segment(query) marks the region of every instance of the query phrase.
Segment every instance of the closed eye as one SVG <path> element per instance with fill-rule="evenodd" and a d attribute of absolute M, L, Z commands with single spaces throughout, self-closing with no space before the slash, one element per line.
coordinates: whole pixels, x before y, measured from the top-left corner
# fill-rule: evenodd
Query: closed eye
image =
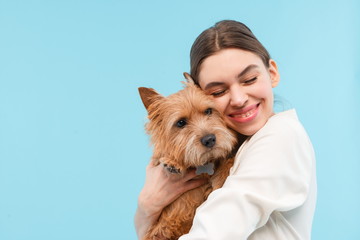
<path fill-rule="evenodd" d="M 244 83 L 248 85 L 249 84 L 250 84 L 254 83 L 257 79 L 257 77 L 253 77 L 255 78 L 252 78 L 248 80 L 244 81 Z"/>
<path fill-rule="evenodd" d="M 226 90 L 220 90 L 218 91 L 212 92 L 211 95 L 215 97 L 218 97 L 223 95 L 224 93 L 225 95 Z"/>

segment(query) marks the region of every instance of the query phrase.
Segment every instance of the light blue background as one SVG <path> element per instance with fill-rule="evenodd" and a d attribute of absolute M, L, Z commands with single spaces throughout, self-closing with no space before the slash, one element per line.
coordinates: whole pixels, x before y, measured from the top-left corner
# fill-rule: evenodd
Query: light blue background
<path fill-rule="evenodd" d="M 146 164 L 151 155 L 148 139 L 143 130 L 146 114 L 137 92 L 139 86 L 153 87 L 166 96 L 181 88 L 182 72 L 189 70 L 189 52 L 192 42 L 201 31 L 222 19 L 233 19 L 245 22 L 267 48 L 279 65 L 282 81 L 275 91 L 286 107 L 295 107 L 316 148 L 319 192 L 313 231 L 313 240 L 360 239 L 359 217 L 360 211 L 360 149 L 359 144 L 360 92 L 360 6 L 358 1 L 226 1 L 185 0 L 179 1 L 80 1 L 34 1 L 0 0 L 0 240 L 22 240 L 137 239 L 132 222 L 138 194 L 143 184 Z"/>

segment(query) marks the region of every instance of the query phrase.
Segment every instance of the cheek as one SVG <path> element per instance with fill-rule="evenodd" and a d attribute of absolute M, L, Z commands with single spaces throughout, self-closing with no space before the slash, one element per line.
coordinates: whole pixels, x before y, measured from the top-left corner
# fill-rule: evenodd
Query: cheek
<path fill-rule="evenodd" d="M 255 91 L 258 98 L 267 99 L 265 100 L 272 101 L 273 99 L 273 93 L 272 89 L 271 84 L 267 82 L 263 82 L 262 84 L 257 86 L 256 91 Z"/>
<path fill-rule="evenodd" d="M 221 113 L 224 114 L 225 111 L 227 106 L 227 101 L 225 97 L 222 97 L 218 98 L 214 98 L 214 100 L 213 100 L 215 104 L 216 109 Z"/>

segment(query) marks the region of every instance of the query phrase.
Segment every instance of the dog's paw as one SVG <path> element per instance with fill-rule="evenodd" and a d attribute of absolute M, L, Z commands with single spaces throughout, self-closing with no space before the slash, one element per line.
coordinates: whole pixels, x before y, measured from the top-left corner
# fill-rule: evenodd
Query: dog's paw
<path fill-rule="evenodd" d="M 181 170 L 172 165 L 169 165 L 164 163 L 163 166 L 169 173 L 176 174 L 180 174 L 181 172 Z"/>

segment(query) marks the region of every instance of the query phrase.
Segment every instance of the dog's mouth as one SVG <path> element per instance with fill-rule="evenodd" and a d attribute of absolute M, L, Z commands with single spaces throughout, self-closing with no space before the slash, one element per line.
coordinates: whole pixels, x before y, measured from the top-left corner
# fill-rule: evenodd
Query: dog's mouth
<path fill-rule="evenodd" d="M 195 165 L 191 167 L 198 169 L 196 173 L 200 172 L 199 173 L 199 174 L 203 173 L 207 173 L 211 176 L 216 170 L 222 161 L 229 159 L 234 157 L 237 151 L 228 151 L 223 148 L 219 147 L 214 147 L 210 149 L 209 149 L 201 154 L 195 162 Z"/>
<path fill-rule="evenodd" d="M 210 148 L 208 148 L 200 154 L 199 155 L 196 162 L 198 166 L 207 164 L 211 162 L 215 162 L 214 163 L 222 159 L 227 157 L 228 153 L 229 152 L 225 149 L 221 147 L 215 145 L 214 147 Z"/>

